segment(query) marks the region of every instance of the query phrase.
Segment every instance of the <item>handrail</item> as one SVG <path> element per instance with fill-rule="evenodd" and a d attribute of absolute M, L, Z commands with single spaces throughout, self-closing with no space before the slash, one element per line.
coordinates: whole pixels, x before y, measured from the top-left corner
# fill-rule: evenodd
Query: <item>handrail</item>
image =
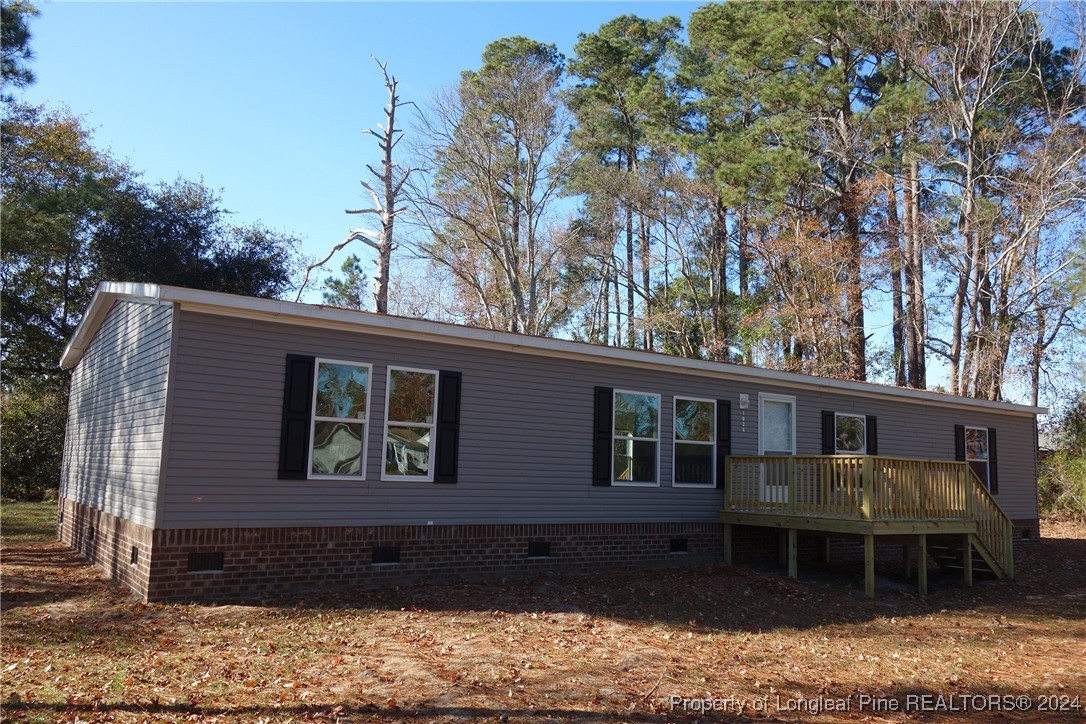
<path fill-rule="evenodd" d="M 1012 523 L 998 503 L 965 462 L 880 456 L 817 455 L 813 456 L 727 456 L 723 507 L 727 511 L 763 513 L 860 521 L 975 521 L 977 539 L 1008 576 L 1013 574 Z"/>
<path fill-rule="evenodd" d="M 969 473 L 972 483 L 970 490 L 973 497 L 972 505 L 973 517 L 977 524 L 976 536 L 986 549 L 988 554 L 1004 569 L 1004 574 L 1008 577 L 1014 577 L 1013 532 L 1013 523 L 988 489 L 969 467 Z"/>

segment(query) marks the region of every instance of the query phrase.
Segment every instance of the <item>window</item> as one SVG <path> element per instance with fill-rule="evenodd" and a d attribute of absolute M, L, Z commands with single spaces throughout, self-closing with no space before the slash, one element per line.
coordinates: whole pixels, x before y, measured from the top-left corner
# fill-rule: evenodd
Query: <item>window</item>
<path fill-rule="evenodd" d="M 612 481 L 621 484 L 658 484 L 659 413 L 660 395 L 615 390 L 614 394 L 613 431 Z"/>
<path fill-rule="evenodd" d="M 867 453 L 866 416 L 857 414 L 835 413 L 835 454 L 854 455 L 863 455 Z"/>
<path fill-rule="evenodd" d="M 330 476 L 364 479 L 366 464 L 366 433 L 371 372 L 371 365 L 331 360 L 317 360 L 314 372 L 314 407 L 309 470 L 312 477 Z"/>
<path fill-rule="evenodd" d="M 966 462 L 978 479 L 994 494 L 999 493 L 998 477 L 996 429 L 976 426 L 954 425 L 955 460 Z"/>
<path fill-rule="evenodd" d="M 673 484 L 677 486 L 691 485 L 704 486 L 715 486 L 716 442 L 716 401 L 676 397 L 674 403 L 674 437 Z"/>
<path fill-rule="evenodd" d="M 382 480 L 406 480 L 433 481 L 434 437 L 435 420 L 437 411 L 437 391 L 438 371 L 389 367 L 386 394 L 386 421 L 384 433 L 385 457 L 382 472 Z"/>
<path fill-rule="evenodd" d="M 878 455 L 878 432 L 876 415 L 853 413 L 841 413 L 823 410 L 822 415 L 822 455 Z"/>
<path fill-rule="evenodd" d="M 973 471 L 986 487 L 990 487 L 989 464 L 989 449 L 988 428 L 983 428 L 965 426 L 965 459 Z"/>

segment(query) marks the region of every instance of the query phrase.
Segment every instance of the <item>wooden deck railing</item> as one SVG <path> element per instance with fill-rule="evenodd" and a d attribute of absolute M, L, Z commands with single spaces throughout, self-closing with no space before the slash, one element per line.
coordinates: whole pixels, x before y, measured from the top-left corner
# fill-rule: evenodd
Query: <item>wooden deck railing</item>
<path fill-rule="evenodd" d="M 832 518 L 838 520 L 875 521 L 976 521 L 977 537 L 1000 565 L 1013 569 L 1012 526 L 1007 516 L 965 462 L 870 456 L 728 456 L 723 504 L 725 511 Z"/>
<path fill-rule="evenodd" d="M 970 509 L 977 524 L 977 536 L 987 549 L 988 553 L 1003 567 L 1006 577 L 1014 577 L 1013 526 L 1006 514 L 995 500 L 989 491 L 970 469 L 969 476 L 974 484 L 969 487 L 971 497 Z"/>

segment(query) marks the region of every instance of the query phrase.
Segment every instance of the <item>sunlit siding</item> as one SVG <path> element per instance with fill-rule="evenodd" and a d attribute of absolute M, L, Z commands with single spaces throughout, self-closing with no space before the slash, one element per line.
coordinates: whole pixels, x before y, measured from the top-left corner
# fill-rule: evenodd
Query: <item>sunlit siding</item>
<path fill-rule="evenodd" d="M 72 374 L 60 496 L 152 528 L 155 520 L 163 440 L 173 307 L 120 301 L 114 305 Z"/>
<path fill-rule="evenodd" d="M 953 408 L 814 390 L 795 390 L 721 376 L 717 378 L 559 358 L 203 314 L 180 311 L 172 424 L 163 513 L 158 528 L 313 525 L 439 524 L 622 521 L 716 521 L 723 500 L 718 489 L 671 488 L 673 398 L 679 395 L 732 401 L 733 453 L 756 454 L 758 392 L 796 395 L 799 454 L 821 453 L 821 410 L 852 410 L 878 415 L 881 454 L 953 459 L 955 424 L 985 425 L 999 429 L 1001 499 L 1013 517 L 1036 517 L 1031 417 L 1011 414 L 958 412 Z M 367 481 L 277 479 L 285 362 L 288 352 L 373 364 Z M 458 484 L 452 485 L 402 481 L 380 482 L 385 387 L 388 365 L 462 371 L 463 375 Z M 661 395 L 660 487 L 592 487 L 593 388 L 598 385 Z M 740 410 L 739 393 L 750 395 L 750 408 Z"/>

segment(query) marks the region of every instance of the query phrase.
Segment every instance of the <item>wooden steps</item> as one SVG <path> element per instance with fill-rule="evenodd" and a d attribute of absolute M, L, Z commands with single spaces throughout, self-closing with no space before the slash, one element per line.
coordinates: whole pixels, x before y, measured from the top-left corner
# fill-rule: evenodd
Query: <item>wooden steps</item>
<path fill-rule="evenodd" d="M 941 570 L 962 572 L 966 569 L 963 549 L 965 536 L 951 536 L 933 535 L 928 537 L 927 550 L 929 557 L 935 561 Z M 982 551 L 983 545 L 975 536 L 968 536 L 971 570 L 975 577 L 987 579 L 995 579 L 1007 577 L 1007 572 L 994 560 Z"/>

